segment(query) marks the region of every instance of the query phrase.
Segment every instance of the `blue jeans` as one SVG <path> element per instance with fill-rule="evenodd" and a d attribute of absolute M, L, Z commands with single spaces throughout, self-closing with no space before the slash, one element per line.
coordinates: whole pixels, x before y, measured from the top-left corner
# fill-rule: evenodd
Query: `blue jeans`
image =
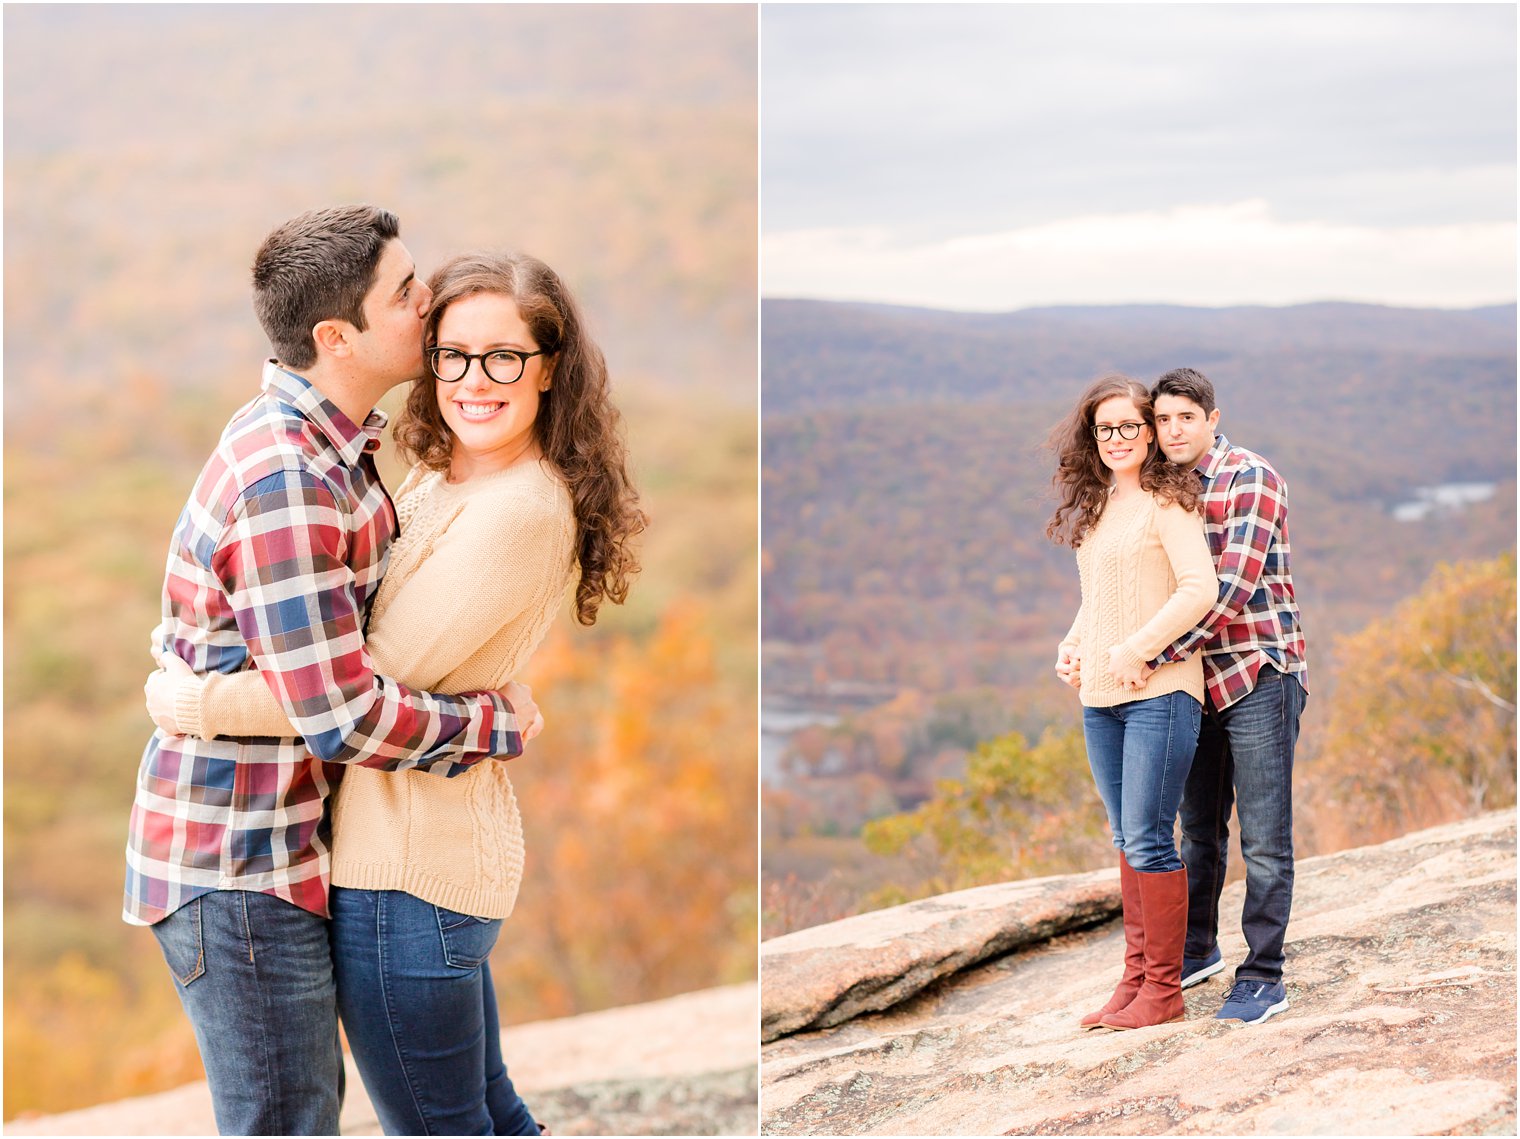
<path fill-rule="evenodd" d="M 538 1126 L 512 1084 L 502 1060 L 497 1005 L 487 960 L 501 927 L 501 919 L 481 919 L 437 907 L 405 892 L 332 888 L 332 944 L 340 1013 L 355 1061 L 386 1135 L 539 1135 Z"/>
<path fill-rule="evenodd" d="M 1182 803 L 1183 855 L 1189 871 L 1189 910 L 1186 956 L 1205 957 L 1217 942 L 1219 900 L 1226 874 L 1231 803 L 1237 811 L 1247 881 L 1241 924 L 1249 951 L 1235 978 L 1280 982 L 1284 963 L 1284 945 L 1294 883 L 1292 827 L 1292 770 L 1300 716 L 1308 696 L 1295 678 L 1266 665 L 1250 693 L 1222 711 L 1210 709 L 1205 713 L 1197 751 Z"/>
<path fill-rule="evenodd" d="M 1176 692 L 1108 707 L 1084 707 L 1084 731 L 1089 763 L 1109 819 L 1115 847 L 1122 851 L 1131 868 L 1144 874 L 1174 871 L 1183 867 L 1175 846 L 1174 829 L 1179 805 L 1198 737 L 1201 707 L 1197 699 L 1185 692 Z"/>
<path fill-rule="evenodd" d="M 209 1083 L 219 1132 L 225 1135 L 336 1135 L 343 1090 L 343 1072 L 327 920 L 278 898 L 257 892 L 229 890 L 203 894 L 152 926 L 177 985 L 179 997 L 192 1024 Z"/>

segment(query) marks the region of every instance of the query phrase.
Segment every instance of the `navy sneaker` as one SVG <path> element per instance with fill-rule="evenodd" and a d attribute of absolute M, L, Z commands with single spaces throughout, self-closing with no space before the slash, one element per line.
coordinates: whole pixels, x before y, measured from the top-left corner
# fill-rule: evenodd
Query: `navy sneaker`
<path fill-rule="evenodd" d="M 1225 967 L 1220 950 L 1216 945 L 1206 957 L 1198 958 L 1185 956 L 1181 974 L 1180 986 L 1184 989 L 1200 983 L 1209 977 L 1219 972 Z"/>
<path fill-rule="evenodd" d="M 1273 1015 L 1287 1008 L 1289 1004 L 1283 984 L 1249 979 L 1236 981 L 1223 1005 L 1214 1018 L 1223 1020 L 1238 1019 L 1248 1025 L 1261 1023 Z"/>

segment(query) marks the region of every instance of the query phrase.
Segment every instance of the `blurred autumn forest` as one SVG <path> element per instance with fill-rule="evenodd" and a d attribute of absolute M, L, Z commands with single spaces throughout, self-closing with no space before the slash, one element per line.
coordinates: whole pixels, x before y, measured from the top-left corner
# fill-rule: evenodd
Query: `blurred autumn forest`
<path fill-rule="evenodd" d="M 1055 645 L 1079 603 L 1072 553 L 1044 539 L 1051 460 L 1041 443 L 1090 378 L 1113 368 L 1150 382 L 1172 366 L 1198 366 L 1216 382 L 1226 436 L 1267 456 L 1289 482 L 1293 571 L 1309 644 L 1311 697 L 1303 721 L 1295 799 L 1299 855 L 1339 850 L 1515 802 L 1515 306 L 1447 312 L 1346 304 L 1220 309 L 1155 306 L 1032 309 L 1008 314 L 964 314 L 873 305 L 766 299 L 762 311 L 762 932 L 767 937 L 879 906 L 981 883 L 1110 866 L 1113 854 L 1084 755 L 1077 698 L 1051 674 Z"/>
<path fill-rule="evenodd" d="M 169 535 L 188 490 L 227 417 L 254 392 L 267 346 L 248 305 L 247 265 L 265 232 L 312 205 L 370 200 L 398 211 L 404 238 L 423 271 L 452 251 L 479 246 L 522 248 L 554 264 L 577 292 L 609 361 L 651 527 L 628 606 L 606 608 L 592 631 L 561 619 L 523 678 L 534 685 L 551 727 L 512 768 L 530 853 L 521 899 L 493 959 L 505 1023 L 572 1014 L 754 978 L 756 937 L 755 12 L 742 7 L 289 6 L 8 6 L 5 21 L 5 1116 L 78 1107 L 200 1078 L 199 1058 L 152 935 L 119 920 L 127 814 L 149 725 L 140 703 Z M 389 446 L 381 468 L 393 486 L 403 471 Z"/>

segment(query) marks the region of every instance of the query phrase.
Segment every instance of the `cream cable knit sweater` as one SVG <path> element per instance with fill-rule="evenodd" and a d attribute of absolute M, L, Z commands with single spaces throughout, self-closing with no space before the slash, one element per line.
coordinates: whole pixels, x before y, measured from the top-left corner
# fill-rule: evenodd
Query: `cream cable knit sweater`
<path fill-rule="evenodd" d="M 449 694 L 500 688 L 521 670 L 548 630 L 574 577 L 574 514 L 569 492 L 545 462 L 528 462 L 456 485 L 418 466 L 394 495 L 401 529 L 374 604 L 366 640 L 376 671 L 415 688 Z M 331 884 L 354 888 L 400 890 L 450 910 L 486 918 L 508 917 L 515 903 L 524 863 L 521 821 L 505 763 L 486 758 L 452 779 L 426 771 L 384 772 L 354 766 L 345 771 L 335 798 Z M 186 679 L 176 691 L 180 728 L 197 736 L 290 736 L 293 727 L 256 670 Z"/>
<path fill-rule="evenodd" d="M 1081 660 L 1081 703 L 1100 708 L 1185 690 L 1203 703 L 1204 687 L 1201 654 L 1158 668 L 1139 691 L 1120 687 L 1109 671 L 1110 648 L 1121 646 L 1121 657 L 1133 666 L 1148 662 L 1205 616 L 1217 598 L 1218 580 L 1200 516 L 1176 504 L 1160 505 L 1148 491 L 1109 501 L 1098 522 L 1076 551 L 1081 583 L 1082 606 L 1065 641 L 1079 648 Z"/>

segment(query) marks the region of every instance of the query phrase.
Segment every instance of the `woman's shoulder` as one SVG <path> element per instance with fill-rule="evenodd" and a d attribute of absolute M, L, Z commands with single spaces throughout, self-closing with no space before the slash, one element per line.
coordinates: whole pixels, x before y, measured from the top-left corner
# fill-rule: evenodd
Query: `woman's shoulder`
<path fill-rule="evenodd" d="M 1202 517 L 1197 509 L 1189 509 L 1176 500 L 1152 491 L 1148 495 L 1158 519 L 1164 518 L 1170 520 L 1190 519 L 1196 521 L 1198 525 L 1202 526 Z"/>
<path fill-rule="evenodd" d="M 1203 515 L 1197 509 L 1189 509 L 1175 500 L 1164 500 L 1152 494 L 1153 505 L 1152 530 L 1164 540 L 1168 535 L 1206 534 Z"/>
<path fill-rule="evenodd" d="M 560 477 L 546 461 L 524 463 L 504 471 L 481 478 L 475 486 L 465 485 L 465 509 L 475 517 L 514 517 L 519 523 L 534 520 L 544 523 L 563 520 L 573 520 L 573 507 L 568 490 Z"/>

